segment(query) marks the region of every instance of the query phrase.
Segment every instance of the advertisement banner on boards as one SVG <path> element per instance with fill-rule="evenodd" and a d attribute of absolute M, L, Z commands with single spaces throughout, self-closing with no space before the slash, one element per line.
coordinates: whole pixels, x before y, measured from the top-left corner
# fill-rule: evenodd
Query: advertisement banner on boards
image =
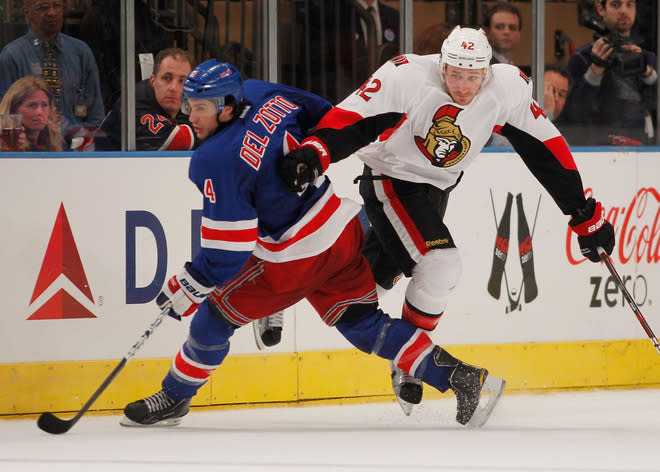
<path fill-rule="evenodd" d="M 5 289 L 5 313 L 0 319 L 3 341 L 0 345 L 0 363 L 117 358 L 158 313 L 154 300 L 163 283 L 197 252 L 202 197 L 187 177 L 188 157 L 118 158 L 0 159 L 0 180 L 6 204 L 0 211 L 4 223 L 1 284 Z M 464 272 L 433 337 L 441 344 L 487 344 L 525 342 L 627 339 L 644 337 L 605 267 L 584 260 L 567 225 L 568 219 L 514 153 L 485 153 L 467 172 L 461 184 L 450 194 L 446 222 L 461 252 Z M 660 174 L 656 153 L 576 154 L 587 196 L 593 194 L 605 205 L 619 241 L 612 257 L 628 287 L 651 324 L 660 323 L 653 301 L 660 276 L 657 263 L 660 256 L 660 190 L 652 177 Z M 284 340 L 272 353 L 349 348 L 348 343 L 334 330 L 326 327 L 305 301 L 286 311 Z M 187 322 L 171 321 L 141 350 L 138 357 L 172 357 L 187 334 Z M 350 159 L 329 170 L 338 193 L 360 200 L 352 181 L 362 167 L 356 159 Z M 404 278 L 380 303 L 393 317 L 399 317 L 407 283 Z M 250 329 L 238 330 L 232 341 L 232 354 L 257 352 Z"/>

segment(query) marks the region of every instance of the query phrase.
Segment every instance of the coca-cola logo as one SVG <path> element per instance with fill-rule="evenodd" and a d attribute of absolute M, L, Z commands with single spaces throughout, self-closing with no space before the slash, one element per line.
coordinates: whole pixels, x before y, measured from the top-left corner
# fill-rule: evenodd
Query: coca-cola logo
<path fill-rule="evenodd" d="M 629 262 L 654 264 L 660 261 L 660 192 L 654 188 L 645 187 L 638 190 L 629 205 L 620 207 L 612 206 L 607 212 L 606 218 L 615 228 L 616 242 L 612 257 L 624 265 Z M 589 259 L 581 256 L 576 257 L 580 252 L 577 240 L 569 226 L 566 237 L 566 253 L 569 263 L 573 265 L 581 264 Z M 589 188 L 585 190 L 586 199 L 593 195 L 593 189 Z"/>

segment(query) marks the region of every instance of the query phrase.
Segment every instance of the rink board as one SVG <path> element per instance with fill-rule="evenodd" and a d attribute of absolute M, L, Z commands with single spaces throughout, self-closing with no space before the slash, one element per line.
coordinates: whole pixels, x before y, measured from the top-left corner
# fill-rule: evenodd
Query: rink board
<path fill-rule="evenodd" d="M 166 276 L 178 270 L 197 248 L 201 195 L 187 179 L 188 156 L 162 153 L 151 156 L 120 154 L 43 157 L 0 158 L 0 186 L 5 204 L 0 209 L 3 224 L 0 284 L 6 289 L 0 327 L 0 414 L 32 413 L 47 409 L 65 411 L 79 408 L 158 314 L 153 300 Z M 484 153 L 451 195 L 446 220 L 463 258 L 463 276 L 432 339 L 469 361 L 485 364 L 494 374 L 506 376 L 511 389 L 527 389 L 660 384 L 660 359 L 603 266 L 583 261 L 563 215 L 514 153 Z M 386 362 L 350 349 L 350 345 L 334 330 L 323 325 L 305 301 L 286 311 L 283 343 L 265 353 L 256 350 L 251 328 L 236 331 L 229 359 L 195 399 L 202 404 L 229 404 L 390 395 Z M 657 263 L 660 258 L 660 151 L 646 149 L 642 152 L 579 152 L 575 155 L 588 193 L 593 192 L 607 207 L 620 240 L 613 259 L 651 326 L 660 332 L 660 316 L 654 302 L 660 276 Z M 114 408 L 157 387 L 172 357 L 186 337 L 188 319 L 180 323 L 168 318 L 96 404 L 98 408 Z M 509 254 L 500 299 L 495 299 L 487 292 L 497 225 L 509 193 L 522 196 L 522 210 L 532 232 L 532 240 L 538 297 L 511 310 L 511 301 L 519 297 L 522 275 L 517 252 L 519 209 L 514 199 L 511 216 Z M 360 200 L 352 178 L 361 171 L 359 161 L 350 158 L 330 171 L 337 193 Z M 398 317 L 405 290 L 405 279 L 381 301 L 385 310 Z"/>

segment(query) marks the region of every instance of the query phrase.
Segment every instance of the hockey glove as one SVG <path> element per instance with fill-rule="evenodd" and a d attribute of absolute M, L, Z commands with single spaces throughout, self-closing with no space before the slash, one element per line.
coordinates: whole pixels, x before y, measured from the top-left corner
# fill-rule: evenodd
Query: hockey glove
<path fill-rule="evenodd" d="M 187 262 L 183 270 L 178 274 L 169 279 L 167 283 L 156 299 L 156 302 L 162 310 L 168 309 L 168 315 L 178 320 L 183 316 L 187 316 L 195 312 L 200 303 L 204 301 L 206 297 L 215 287 L 209 285 L 209 283 L 200 276 L 196 277 L 192 274 L 197 272 L 191 266 L 191 262 Z"/>
<path fill-rule="evenodd" d="M 599 262 L 601 259 L 597 249 L 600 245 L 609 256 L 612 252 L 615 242 L 614 228 L 605 218 L 605 211 L 601 204 L 592 198 L 589 198 L 584 208 L 576 212 L 570 220 L 569 225 L 578 236 L 578 241 L 582 254 L 588 258 L 591 262 Z"/>
<path fill-rule="evenodd" d="M 308 184 L 312 182 L 321 175 L 328 166 L 330 162 L 328 152 L 324 144 L 318 139 L 313 137 L 305 139 L 301 146 L 284 156 L 279 163 L 279 174 L 281 179 L 284 183 L 291 191 L 300 192 L 304 190 Z"/>

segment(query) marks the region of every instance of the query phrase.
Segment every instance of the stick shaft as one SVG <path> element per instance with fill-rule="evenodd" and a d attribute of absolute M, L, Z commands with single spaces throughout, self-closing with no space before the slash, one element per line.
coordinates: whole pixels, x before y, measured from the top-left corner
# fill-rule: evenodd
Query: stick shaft
<path fill-rule="evenodd" d="M 621 278 L 608 255 L 606 253 L 603 248 L 599 247 L 598 252 L 602 261 L 603 261 L 622 292 L 625 299 L 640 323 L 649 338 L 658 352 L 660 353 L 660 344 L 658 340 L 640 310 L 637 304 L 625 286 Z"/>
<path fill-rule="evenodd" d="M 71 420 L 63 420 L 49 413 L 45 413 L 41 415 L 38 422 L 38 426 L 43 430 L 52 434 L 59 434 L 64 433 L 74 426 L 77 422 L 89 409 L 96 400 L 106 389 L 142 345 L 153 332 L 156 327 L 161 324 L 163 319 L 169 311 L 169 307 L 166 307 L 150 325 L 141 336 L 139 340 L 134 344 L 126 355 L 122 359 L 92 395 L 77 414 Z"/>

